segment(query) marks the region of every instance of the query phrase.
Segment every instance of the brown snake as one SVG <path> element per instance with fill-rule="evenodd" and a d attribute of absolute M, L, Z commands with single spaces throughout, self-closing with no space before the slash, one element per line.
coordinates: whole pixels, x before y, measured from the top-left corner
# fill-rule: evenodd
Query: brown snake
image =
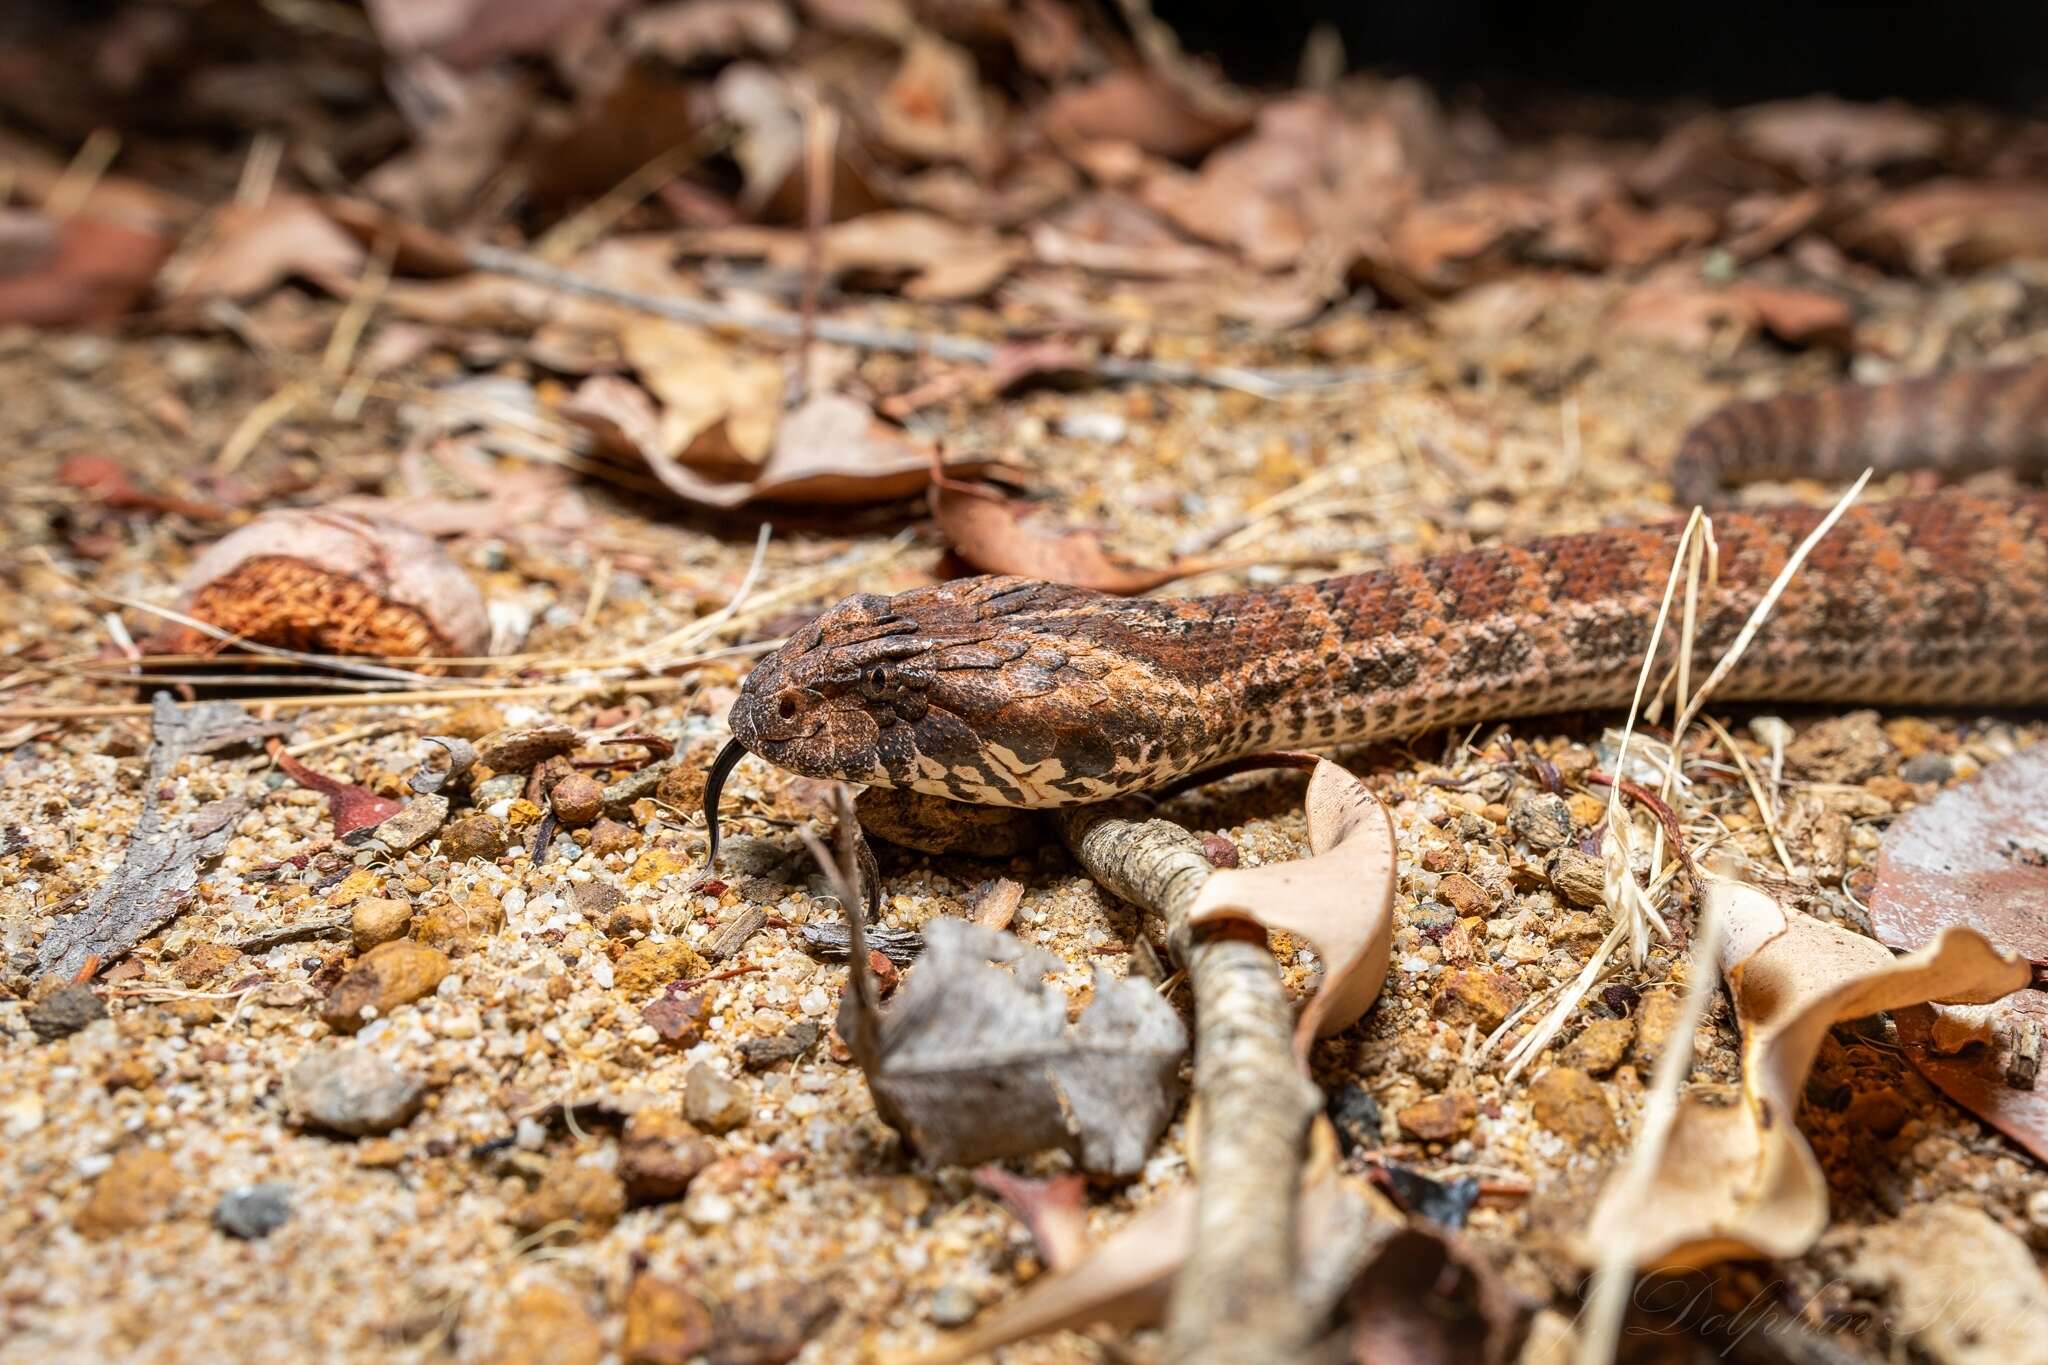
<path fill-rule="evenodd" d="M 826 611 L 753 670 L 730 714 L 734 741 L 715 763 L 706 809 L 715 812 L 719 783 L 744 749 L 800 774 L 917 790 L 988 806 L 1061 807 L 1143 790 L 1252 752 L 1397 737 L 1495 718 L 1627 705 L 1648 646 L 1682 521 L 1474 549 L 1368 573 L 1199 599 L 1128 599 L 1016 577 L 969 578 L 887 596 L 855 594 Z M 1953 493 L 1850 509 L 1816 547 L 1717 696 L 1722 699 L 1996 705 L 2048 702 L 2048 493 Z M 1687 502 L 1744 478 L 1793 473 L 1832 477 L 1926 466 L 1952 474 L 1997 467 L 2037 475 L 2048 468 L 2048 361 L 1870 387 L 1845 386 L 1722 407 L 1686 435 L 1673 462 L 1673 483 Z M 1717 659 L 1822 512 L 1801 505 L 1714 513 L 1719 587 L 1703 602 L 1696 637 L 1701 659 Z"/>

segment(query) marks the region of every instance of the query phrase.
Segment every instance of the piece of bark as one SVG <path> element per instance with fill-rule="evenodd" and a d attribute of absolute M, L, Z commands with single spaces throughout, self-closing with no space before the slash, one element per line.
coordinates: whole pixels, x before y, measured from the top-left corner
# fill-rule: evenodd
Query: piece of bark
<path fill-rule="evenodd" d="M 847 961 L 851 952 L 851 936 L 847 925 L 839 920 L 805 923 L 800 930 L 806 952 L 829 961 Z M 880 926 L 868 926 L 865 936 L 867 947 L 880 952 L 890 961 L 899 966 L 908 966 L 924 952 L 923 936 L 916 931 L 892 929 Z"/>
<path fill-rule="evenodd" d="M 119 867 L 92 895 L 83 911 L 54 923 L 38 949 L 38 971 L 43 976 L 71 977 L 112 963 L 175 916 L 197 882 L 200 865 L 220 856 L 247 801 L 214 802 L 184 822 L 164 816 L 160 795 L 180 759 L 189 754 L 212 752 L 257 739 L 266 730 L 235 703 L 212 702 L 181 709 L 161 691 L 153 698 L 152 739 L 141 812 Z"/>
<path fill-rule="evenodd" d="M 759 905 L 748 905 L 737 918 L 717 931 L 703 950 L 703 954 L 710 962 L 722 962 L 737 954 L 753 936 L 766 926 L 767 914 Z"/>

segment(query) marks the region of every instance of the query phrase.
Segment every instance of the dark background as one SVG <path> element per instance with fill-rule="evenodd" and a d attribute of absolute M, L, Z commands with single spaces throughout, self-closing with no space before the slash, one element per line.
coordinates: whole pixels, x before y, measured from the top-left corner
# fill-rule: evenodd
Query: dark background
<path fill-rule="evenodd" d="M 2048 0 L 1981 0 L 1943 5 L 1936 0 L 1877 0 L 1863 4 L 1754 0 L 1595 0 L 1574 4 L 1517 3 L 1513 0 L 1373 0 L 1344 5 L 1300 0 L 1156 0 L 1154 12 L 1181 33 L 1189 49 L 1215 55 L 1233 76 L 1254 84 L 1284 84 L 1293 77 L 1304 37 L 1319 20 L 1338 27 L 1351 67 L 1423 75 L 1452 89 L 1477 86 L 1496 96 L 1538 96 L 1559 91 L 1632 97 L 1694 97 L 1717 102 L 1739 102 L 1825 91 L 1860 100 L 1893 96 L 1919 101 L 1966 100 L 2028 113 L 2048 109 Z"/>

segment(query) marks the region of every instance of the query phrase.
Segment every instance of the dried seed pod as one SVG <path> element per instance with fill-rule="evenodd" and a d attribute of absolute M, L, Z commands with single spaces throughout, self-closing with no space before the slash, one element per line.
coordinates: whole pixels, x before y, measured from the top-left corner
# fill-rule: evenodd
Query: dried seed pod
<path fill-rule="evenodd" d="M 193 564 L 182 589 L 182 611 L 200 621 L 259 643 L 318 653 L 380 656 L 477 655 L 489 645 L 489 622 L 482 596 L 470 578 L 429 538 L 410 529 L 348 513 L 314 510 L 270 511 L 205 550 Z M 166 652 L 202 652 L 220 647 L 215 639 L 189 627 L 177 627 L 159 641 Z"/>

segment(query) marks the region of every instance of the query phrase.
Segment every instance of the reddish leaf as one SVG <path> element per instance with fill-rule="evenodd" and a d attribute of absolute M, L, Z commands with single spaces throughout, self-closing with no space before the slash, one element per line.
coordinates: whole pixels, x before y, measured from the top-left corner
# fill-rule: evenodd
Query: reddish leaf
<path fill-rule="evenodd" d="M 2048 963 L 2048 749 L 2034 747 L 1994 765 L 1973 780 L 1945 792 L 1894 822 L 1881 843 L 1877 884 L 1868 904 L 1871 924 L 1879 940 L 1896 949 L 1918 948 L 1951 924 L 1969 925 L 2039 963 Z"/>
<path fill-rule="evenodd" d="M 1997 1023 L 1991 1024 L 1989 1046 L 1976 1044 L 1950 1054 L 1934 1050 L 1935 1007 L 1922 1006 L 1893 1013 L 1898 1036 L 1911 1063 L 1954 1101 L 2010 1137 L 2041 1160 L 2048 1161 L 2048 1089 L 2017 1089 L 2006 1077 L 2006 1050 L 1995 1036 L 2000 1030 Z M 2007 1031 L 2048 1028 L 2048 993 L 2023 989 L 1985 1008 L 1992 1019 L 2002 1021 Z"/>
<path fill-rule="evenodd" d="M 1187 560 L 1158 569 L 1134 565 L 1109 555 L 1095 531 L 1034 524 L 1035 504 L 1006 496 L 990 485 L 949 478 L 935 470 L 927 495 L 941 534 L 961 558 L 983 572 L 1022 575 L 1121 595 L 1137 594 L 1215 566 L 1206 561 Z"/>
<path fill-rule="evenodd" d="M 108 219 L 79 216 L 58 220 L 32 210 L 0 210 L 0 322 L 52 327 L 107 324 L 129 313 L 148 291 L 159 267 L 172 248 L 174 239 L 161 232 Z"/>
<path fill-rule="evenodd" d="M 287 753 L 279 741 L 274 739 L 266 746 L 269 754 L 284 772 L 301 786 L 325 795 L 328 799 L 337 837 L 380 824 L 403 808 L 401 803 L 378 795 L 364 788 L 345 783 L 310 769 Z"/>

